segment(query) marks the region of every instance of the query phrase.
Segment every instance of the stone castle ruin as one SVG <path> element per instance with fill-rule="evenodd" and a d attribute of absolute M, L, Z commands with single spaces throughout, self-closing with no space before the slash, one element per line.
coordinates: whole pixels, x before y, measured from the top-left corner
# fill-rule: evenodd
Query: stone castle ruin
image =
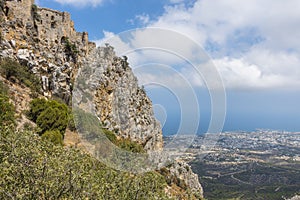
<path fill-rule="evenodd" d="M 86 54 L 90 46 L 92 49 L 95 45 L 92 43 L 89 44 L 87 32 L 80 33 L 76 31 L 74 27 L 74 23 L 71 19 L 69 12 L 61 12 L 54 10 L 46 8 L 40 8 L 35 5 L 33 0 L 17 0 L 11 1 L 5 0 L 4 12 L 7 19 L 12 22 L 12 26 L 16 25 L 20 28 L 23 28 L 24 30 L 33 28 L 35 32 L 32 36 L 37 38 L 41 42 L 49 45 L 62 43 L 63 38 L 67 38 L 78 45 L 85 50 Z M 12 32 L 15 32 L 10 35 L 16 35 L 15 31 Z"/>
<path fill-rule="evenodd" d="M 87 32 L 80 33 L 75 31 L 74 23 L 71 19 L 70 14 L 66 12 L 61 12 L 46 8 L 41 8 L 35 5 L 33 0 L 3 0 L 1 16 L 2 21 L 1 26 L 1 34 L 3 41 L 0 57 L 9 57 L 18 59 L 20 63 L 27 65 L 32 72 L 41 77 L 44 95 L 50 97 L 54 95 L 63 99 L 67 102 L 70 101 L 72 86 L 72 79 L 85 58 L 91 50 L 95 49 L 96 45 L 89 41 Z"/>

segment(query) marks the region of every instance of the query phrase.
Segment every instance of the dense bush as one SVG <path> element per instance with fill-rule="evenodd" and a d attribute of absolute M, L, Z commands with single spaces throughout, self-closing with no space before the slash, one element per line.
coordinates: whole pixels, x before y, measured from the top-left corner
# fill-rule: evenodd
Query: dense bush
<path fill-rule="evenodd" d="M 95 138 L 95 139 L 100 135 L 97 133 L 101 133 L 101 128 L 102 126 L 100 122 L 97 117 L 81 109 L 73 109 L 74 117 L 74 121 L 76 125 L 76 128 L 82 135 L 83 133 L 85 138 L 89 138 L 91 140 Z"/>
<path fill-rule="evenodd" d="M 15 132 L 9 129 L 6 129 L 0 133 L 0 199 L 118 199 L 127 200 L 144 199 L 167 199 L 164 190 L 166 186 L 164 178 L 156 172 L 151 172 L 139 175 L 135 175 L 114 170 L 105 166 L 88 155 L 77 150 L 73 149 L 67 149 L 60 146 L 54 146 L 49 142 L 28 131 L 22 132 Z"/>
<path fill-rule="evenodd" d="M 21 83 L 30 88 L 33 94 L 40 93 L 41 89 L 41 83 L 38 77 L 31 73 L 30 72 L 26 66 L 21 65 L 17 62 L 10 59 L 4 59 L 0 61 L 0 74 L 1 74 L 8 80 L 14 81 L 18 80 Z"/>
<path fill-rule="evenodd" d="M 38 117 L 36 121 L 37 125 L 41 128 L 42 132 L 44 132 L 48 130 L 58 130 L 63 135 L 65 132 L 68 122 L 68 114 L 67 109 L 62 109 L 58 108 L 61 106 L 50 106 L 44 110 Z"/>
<path fill-rule="evenodd" d="M 13 105 L 11 104 L 7 95 L 7 89 L 4 84 L 0 81 L 0 129 L 1 127 L 1 126 L 10 125 L 16 124 L 15 123 L 15 110 Z"/>
<path fill-rule="evenodd" d="M 65 104 L 57 102 L 58 101 L 52 100 L 39 99 L 35 99 L 30 102 L 30 108 L 27 114 L 30 119 L 36 123 L 41 130 L 40 134 L 42 134 L 50 130 L 58 130 L 62 135 L 63 136 L 65 132 L 67 126 L 69 122 L 69 109 Z"/>
<path fill-rule="evenodd" d="M 0 81 L 0 94 L 5 95 L 9 94 L 8 93 L 8 88 L 5 84 L 4 85 L 2 81 Z"/>
<path fill-rule="evenodd" d="M 52 130 L 54 131 L 47 131 L 42 135 L 42 139 L 47 140 L 57 145 L 63 145 L 63 138 L 61 133 L 57 130 Z"/>
<path fill-rule="evenodd" d="M 27 115 L 32 121 L 36 122 L 37 119 L 43 111 L 47 109 L 48 105 L 47 107 L 47 100 L 45 99 L 33 99 L 30 103 L 30 108 L 27 114 Z"/>
<path fill-rule="evenodd" d="M 15 123 L 14 106 L 9 102 L 9 98 L 6 96 L 0 94 L 0 126 L 9 125 L 14 124 Z"/>

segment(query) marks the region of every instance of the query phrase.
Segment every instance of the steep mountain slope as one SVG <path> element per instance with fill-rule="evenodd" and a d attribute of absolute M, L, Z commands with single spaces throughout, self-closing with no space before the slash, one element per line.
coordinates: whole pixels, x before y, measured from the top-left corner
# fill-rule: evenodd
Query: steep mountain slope
<path fill-rule="evenodd" d="M 83 64 L 87 71 L 95 72 L 90 74 L 84 73 L 80 73 L 80 78 L 85 79 L 80 81 L 84 83 L 89 89 L 93 87 L 96 89 L 89 91 L 90 95 L 94 95 L 93 100 L 95 103 L 97 115 L 104 127 L 116 133 L 118 137 L 128 138 L 141 144 L 145 150 L 162 150 L 163 143 L 162 138 L 162 132 L 160 124 L 155 118 L 153 113 L 151 100 L 147 96 L 144 90 L 139 87 L 137 79 L 134 75 L 126 60 L 115 55 L 114 48 L 108 45 L 105 47 L 99 47 L 91 52 Z"/>
<path fill-rule="evenodd" d="M 158 122 L 154 117 L 151 102 L 144 91 L 138 85 L 137 79 L 132 72 L 125 58 L 121 58 L 116 56 L 111 46 L 96 48 L 95 43 L 89 42 L 87 33 L 79 33 L 75 31 L 74 24 L 71 20 L 69 14 L 65 12 L 60 12 L 45 8 L 40 8 L 34 5 L 32 0 L 0 1 L 1 33 L 0 59 L 9 58 L 16 61 L 25 66 L 27 70 L 36 76 L 41 81 L 41 88 L 38 95 L 48 98 L 60 98 L 68 104 L 71 104 L 72 93 L 75 78 L 81 68 L 86 65 L 99 70 L 98 76 L 93 80 L 97 86 L 96 92 L 94 98 L 98 116 L 104 127 L 114 132 L 118 137 L 130 139 L 142 145 L 146 151 L 159 150 L 163 149 L 162 133 L 161 128 Z M 163 174 L 170 177 L 166 190 L 168 194 L 178 199 L 191 199 L 202 198 L 202 189 L 197 177 L 186 163 L 175 163 L 167 168 Z M 20 110 L 26 110 L 26 105 L 19 102 Z M 17 88 L 19 83 L 15 83 L 11 88 Z M 190 195 L 186 195 L 188 191 L 192 191 Z"/>

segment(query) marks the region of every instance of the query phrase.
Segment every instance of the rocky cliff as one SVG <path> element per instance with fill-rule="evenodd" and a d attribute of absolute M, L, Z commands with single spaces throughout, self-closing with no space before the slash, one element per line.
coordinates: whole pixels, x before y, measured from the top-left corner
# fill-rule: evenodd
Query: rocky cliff
<path fill-rule="evenodd" d="M 108 45 L 105 47 L 100 47 L 92 51 L 87 58 L 84 64 L 84 66 L 89 68 L 89 71 L 98 72 L 95 74 L 88 75 L 86 74 L 83 76 L 85 84 L 89 87 L 95 86 L 97 88 L 90 93 L 94 96 L 93 100 L 96 106 L 97 115 L 104 127 L 116 133 L 118 137 L 128 138 L 141 144 L 145 150 L 161 150 L 163 145 L 161 126 L 155 118 L 153 113 L 151 100 L 147 96 L 144 90 L 138 86 L 138 82 L 125 58 L 121 58 L 115 55 L 114 48 Z"/>
<path fill-rule="evenodd" d="M 9 57 L 17 60 L 24 65 L 28 66 L 28 70 L 40 77 L 42 82 L 43 95 L 47 97 L 57 96 L 68 102 L 70 101 L 72 88 L 72 80 L 82 62 L 91 49 L 95 49 L 95 44 L 88 41 L 88 33 L 79 33 L 75 31 L 73 22 L 70 18 L 70 14 L 66 12 L 60 12 L 45 8 L 40 8 L 34 5 L 32 0 L 25 0 L 5 1 L 1 0 L 1 38 L 2 40 L 0 57 Z"/>
<path fill-rule="evenodd" d="M 154 117 L 151 100 L 147 96 L 144 90 L 138 86 L 138 80 L 134 75 L 127 61 L 126 57 L 121 58 L 116 55 L 113 48 L 108 44 L 104 47 L 99 47 L 90 52 L 89 56 L 85 60 L 77 78 L 76 87 L 79 87 L 80 92 L 76 92 L 76 102 L 82 102 L 83 107 L 95 103 L 95 108 L 92 112 L 96 111 L 96 115 L 100 120 L 103 127 L 113 131 L 119 137 L 128 138 L 142 145 L 147 152 L 160 151 L 163 149 L 162 131 L 159 123 Z M 160 171 L 168 180 L 169 185 L 167 191 L 172 196 L 176 196 L 180 199 L 187 199 L 175 188 L 181 188 L 178 190 L 188 190 L 193 198 L 190 199 L 203 197 L 202 187 L 199 182 L 197 175 L 193 173 L 189 165 L 182 161 L 174 161 L 161 171 Z"/>
<path fill-rule="evenodd" d="M 42 89 L 41 94 L 47 98 L 57 97 L 63 99 L 65 102 L 70 103 L 74 84 L 74 79 L 80 69 L 85 65 L 98 70 L 97 78 L 91 81 L 96 81 L 97 88 L 94 94 L 94 102 L 96 106 L 97 113 L 96 113 L 104 127 L 115 132 L 118 137 L 129 138 L 141 144 L 146 151 L 159 150 L 163 149 L 162 133 L 160 125 L 153 115 L 152 104 L 150 100 L 143 89 L 139 87 L 137 79 L 130 68 L 126 58 L 121 58 L 116 55 L 112 47 L 108 45 L 104 47 L 96 48 L 95 43 L 89 42 L 87 33 L 79 33 L 75 31 L 74 26 L 69 14 L 35 6 L 33 0 L 20 0 L 6 1 L 1 0 L 0 5 L 0 10 L 1 23 L 0 27 L 1 33 L 0 59 L 8 57 L 24 65 L 41 80 Z M 186 163 L 176 162 L 168 167 L 168 173 L 184 182 L 185 189 L 189 188 L 197 197 L 202 198 L 202 188 L 198 181 L 198 177 L 193 173 Z M 173 180 L 169 184 L 172 189 Z"/>

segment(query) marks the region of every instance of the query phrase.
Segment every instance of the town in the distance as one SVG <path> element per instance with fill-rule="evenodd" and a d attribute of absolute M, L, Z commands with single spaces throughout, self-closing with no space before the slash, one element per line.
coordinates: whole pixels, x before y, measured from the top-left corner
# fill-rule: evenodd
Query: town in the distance
<path fill-rule="evenodd" d="M 190 163 L 195 173 L 197 173 L 204 189 L 204 196 L 209 199 L 288 199 L 300 193 L 300 132 L 292 132 L 268 130 L 259 130 L 251 132 L 238 131 L 234 132 L 225 132 L 217 135 L 215 139 L 216 143 L 208 142 L 208 146 L 205 141 L 210 135 L 196 136 L 188 149 L 181 150 L 181 152 L 174 148 L 174 153 Z M 190 142 L 191 138 L 180 137 L 176 137 L 176 144 Z M 174 136 L 169 136 L 164 138 L 166 144 L 172 140 L 174 144 Z"/>

